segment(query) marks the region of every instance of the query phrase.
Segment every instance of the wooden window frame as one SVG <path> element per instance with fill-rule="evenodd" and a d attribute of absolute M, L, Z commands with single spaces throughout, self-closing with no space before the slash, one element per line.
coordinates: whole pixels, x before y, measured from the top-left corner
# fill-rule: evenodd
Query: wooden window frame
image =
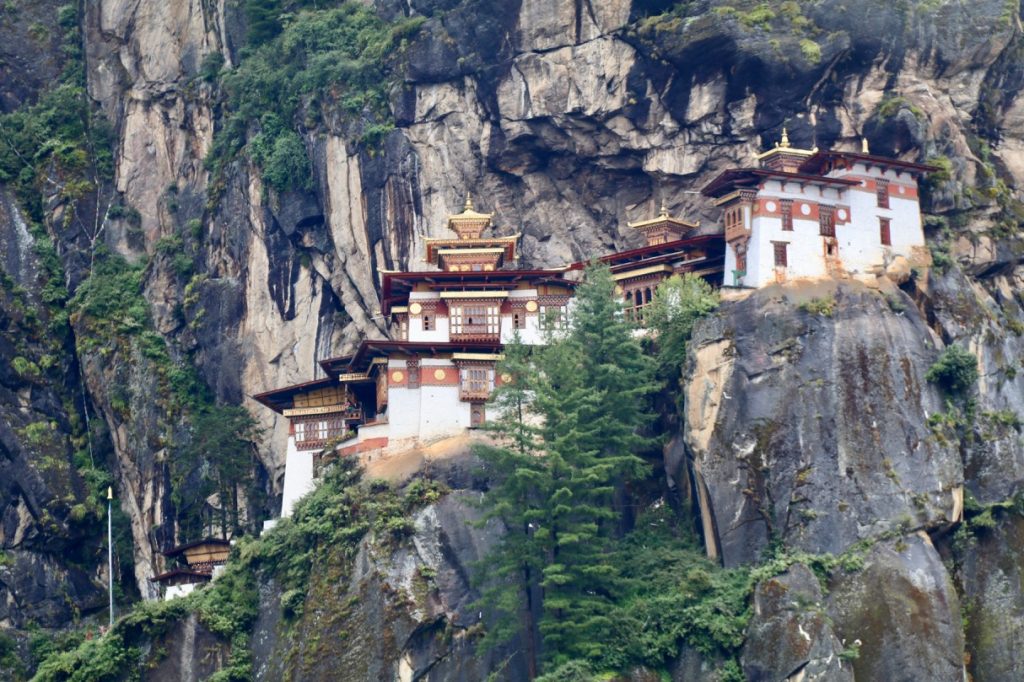
<path fill-rule="evenodd" d="M 293 418 L 292 423 L 294 430 L 296 449 L 300 451 L 316 450 L 324 448 L 328 442 L 345 434 L 350 430 L 348 424 L 351 417 L 343 412 L 298 418 Z"/>
<path fill-rule="evenodd" d="M 494 365 L 480 364 L 467 364 L 459 367 L 459 379 L 460 397 L 461 401 L 482 402 L 488 400 L 494 388 L 495 370 Z"/>
<path fill-rule="evenodd" d="M 501 320 L 500 304 L 492 302 L 471 302 L 463 304 L 449 306 L 449 334 L 452 339 L 463 337 L 484 338 L 496 338 L 500 336 Z"/>
<path fill-rule="evenodd" d="M 879 218 L 880 234 L 880 243 L 885 246 L 892 246 L 891 233 L 891 218 L 881 217 Z"/>
<path fill-rule="evenodd" d="M 876 199 L 877 207 L 882 208 L 890 208 L 889 181 L 884 179 L 878 179 L 876 182 Z"/>
<path fill-rule="evenodd" d="M 788 248 L 789 242 L 772 241 L 773 246 L 774 266 L 777 268 L 788 268 Z"/>
<path fill-rule="evenodd" d="M 835 207 L 827 205 L 819 205 L 819 236 L 835 238 L 836 234 L 835 213 Z"/>
<path fill-rule="evenodd" d="M 780 202 L 780 207 L 782 219 L 782 231 L 794 231 L 792 210 L 793 204 L 793 200 L 787 199 L 782 199 Z"/>

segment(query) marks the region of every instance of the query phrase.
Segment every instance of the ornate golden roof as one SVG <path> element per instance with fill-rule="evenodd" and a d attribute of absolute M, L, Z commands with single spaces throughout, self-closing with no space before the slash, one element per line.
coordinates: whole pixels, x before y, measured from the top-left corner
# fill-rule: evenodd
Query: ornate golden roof
<path fill-rule="evenodd" d="M 491 226 L 493 214 L 476 212 L 470 195 L 468 193 L 463 212 L 458 214 L 449 215 L 447 226 L 458 234 L 461 239 L 478 239 L 485 228 Z"/>
<path fill-rule="evenodd" d="M 642 230 L 658 227 L 663 225 L 686 229 L 693 229 L 699 227 L 699 222 L 693 223 L 671 216 L 663 199 L 658 217 L 645 220 L 633 222 L 627 222 L 627 226 L 644 231 Z"/>
<path fill-rule="evenodd" d="M 791 146 L 786 127 L 783 127 L 781 140 L 775 144 L 775 147 L 759 154 L 754 155 L 757 160 L 761 160 L 782 153 L 799 156 L 811 156 L 818 151 L 817 147 L 810 150 L 796 148 Z"/>

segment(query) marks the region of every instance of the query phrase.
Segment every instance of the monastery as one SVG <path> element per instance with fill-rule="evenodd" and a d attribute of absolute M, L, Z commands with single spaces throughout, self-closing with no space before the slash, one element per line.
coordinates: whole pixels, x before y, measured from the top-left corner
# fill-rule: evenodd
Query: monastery
<path fill-rule="evenodd" d="M 518 234 L 499 235 L 491 214 L 477 212 L 468 198 L 462 212 L 448 217 L 449 237 L 424 239 L 426 270 L 410 272 L 380 271 L 381 312 L 389 322 L 390 340 L 364 340 L 353 355 L 320 360 L 323 378 L 262 393 L 253 398 L 289 420 L 282 516 L 290 516 L 296 501 L 313 487 L 317 468 L 325 458 L 355 456 L 372 460 L 467 432 L 488 421 L 488 396 L 504 379 L 496 369 L 503 345 L 517 333 L 524 343 L 541 343 L 546 326 L 559 327 L 571 314 L 573 293 L 586 263 L 572 263 L 556 269 L 534 270 L 518 268 Z M 898 257 L 913 265 L 929 265 L 918 200 L 918 178 L 933 168 L 866 153 L 794 149 L 784 130 L 781 143 L 757 157 L 757 167 L 725 170 L 701 191 L 723 209 L 723 225 L 707 229 L 670 215 L 664 206 L 658 216 L 628 225 L 646 236 L 646 246 L 600 257 L 610 267 L 627 314 L 639 324 L 659 282 L 673 274 L 694 273 L 716 286 L 754 288 L 794 279 L 879 273 Z"/>

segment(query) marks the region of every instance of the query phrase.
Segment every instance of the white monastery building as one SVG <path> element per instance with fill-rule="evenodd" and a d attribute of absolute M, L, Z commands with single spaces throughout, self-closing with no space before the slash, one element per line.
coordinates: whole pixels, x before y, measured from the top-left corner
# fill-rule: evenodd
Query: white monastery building
<path fill-rule="evenodd" d="M 794 279 L 865 274 L 883 271 L 895 258 L 905 258 L 912 267 L 932 264 L 924 239 L 918 194 L 918 177 L 933 167 L 862 153 L 794 149 L 784 129 L 781 144 L 758 156 L 759 168 L 728 169 L 701 191 L 722 207 L 726 248 L 725 285 L 755 287 Z"/>
<path fill-rule="evenodd" d="M 530 270 L 517 268 L 518 234 L 496 236 L 491 214 L 476 212 L 469 198 L 463 211 L 447 218 L 452 237 L 425 239 L 425 270 L 412 272 L 380 271 L 381 311 L 390 322 L 390 340 L 365 340 L 353 355 L 319 361 L 324 378 L 263 393 L 253 398 L 289 420 L 282 516 L 290 516 L 296 501 L 312 489 L 320 465 L 340 456 L 374 459 L 466 433 L 488 420 L 488 396 L 504 380 L 498 368 L 502 347 L 517 334 L 524 343 L 543 343 L 546 327 L 565 324 L 585 262 L 572 263 L 556 269 Z M 861 153 L 802 150 L 791 147 L 784 129 L 781 143 L 758 157 L 759 167 L 727 170 L 702 189 L 723 211 L 724 226 L 701 230 L 699 225 L 672 217 L 663 205 L 658 217 L 628 224 L 646 237 L 646 246 L 601 257 L 611 270 L 628 315 L 639 324 L 659 282 L 675 274 L 694 273 L 714 285 L 752 288 L 799 279 L 879 273 L 898 257 L 918 266 L 931 264 L 922 231 L 917 179 L 931 167 Z"/>

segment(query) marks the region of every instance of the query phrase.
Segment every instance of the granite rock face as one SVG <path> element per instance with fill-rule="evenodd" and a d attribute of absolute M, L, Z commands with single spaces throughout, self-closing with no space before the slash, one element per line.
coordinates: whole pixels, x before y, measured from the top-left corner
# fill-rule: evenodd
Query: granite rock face
<path fill-rule="evenodd" d="M 897 681 L 928 680 L 958 682 L 963 679 L 964 655 L 964 637 L 961 627 L 959 599 L 951 579 L 927 535 L 912 535 L 893 542 L 877 544 L 869 553 L 863 569 L 851 575 L 834 578 L 829 595 L 829 612 L 833 619 L 836 635 L 849 645 L 860 641 L 859 654 L 852 664 L 854 679 L 881 679 Z"/>
<path fill-rule="evenodd" d="M 484 679 L 494 671 L 507 680 L 527 679 L 517 642 L 479 656 L 471 633 L 480 628 L 480 614 L 473 605 L 480 595 L 468 580 L 499 536 L 502 528 L 493 521 L 481 528 L 472 525 L 481 514 L 471 503 L 480 494 L 463 489 L 417 512 L 412 540 L 395 549 L 380 538 L 365 537 L 351 563 L 333 555 L 322 557 L 315 567 L 303 614 L 287 637 L 273 615 L 279 613 L 280 595 L 270 585 L 261 594 L 261 615 L 253 638 L 256 679 L 333 680 L 356 682 L 371 679 L 470 681 Z"/>
<path fill-rule="evenodd" d="M 743 651 L 743 670 L 749 681 L 802 680 L 806 682 L 821 681 L 852 682 L 854 678 L 852 668 L 841 659 L 842 644 L 834 633 L 831 621 L 825 609 L 822 591 L 817 578 L 806 566 L 795 564 L 785 573 L 760 583 L 755 590 L 753 606 L 754 614 L 747 633 L 748 642 Z"/>
<path fill-rule="evenodd" d="M 967 651 L 967 670 L 975 680 L 1017 679 L 1024 675 L 1024 665 L 1019 654 L 1020 644 L 1024 639 L 1024 596 L 1020 587 L 1024 578 L 1024 568 L 1021 561 L 1021 548 L 1024 544 L 1024 521 L 1017 515 L 1000 516 L 996 528 L 980 530 L 976 541 L 965 548 L 960 574 L 963 587 L 963 600 L 965 608 L 965 632 Z"/>
<path fill-rule="evenodd" d="M 893 312 L 885 293 L 854 282 L 767 287 L 741 301 L 724 303 L 720 314 L 698 328 L 694 335 L 692 361 L 687 370 L 687 439 L 698 489 L 705 491 L 702 513 L 712 528 L 708 546 L 729 566 L 754 562 L 773 537 L 789 548 L 807 551 L 840 553 L 861 539 L 874 537 L 900 527 L 933 527 L 954 521 L 963 480 L 963 466 L 956 446 L 936 438 L 927 425 L 928 414 L 943 410 L 942 396 L 923 377 L 938 354 L 935 338 L 916 309 Z"/>

